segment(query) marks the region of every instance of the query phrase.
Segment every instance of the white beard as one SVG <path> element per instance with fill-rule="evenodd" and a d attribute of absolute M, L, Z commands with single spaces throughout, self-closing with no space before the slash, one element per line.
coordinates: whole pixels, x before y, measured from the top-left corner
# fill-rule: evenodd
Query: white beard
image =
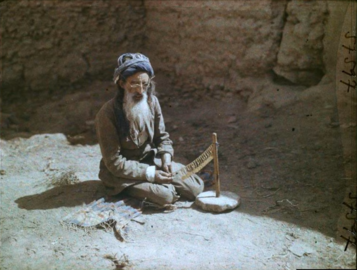
<path fill-rule="evenodd" d="M 147 93 L 143 93 L 143 97 L 140 101 L 136 101 L 132 98 L 135 94 L 125 91 L 123 107 L 124 110 L 127 118 L 129 122 L 130 128 L 134 130 L 135 132 L 139 133 L 145 130 L 146 123 L 149 123 L 151 117 L 151 113 L 147 100 L 148 98 Z"/>

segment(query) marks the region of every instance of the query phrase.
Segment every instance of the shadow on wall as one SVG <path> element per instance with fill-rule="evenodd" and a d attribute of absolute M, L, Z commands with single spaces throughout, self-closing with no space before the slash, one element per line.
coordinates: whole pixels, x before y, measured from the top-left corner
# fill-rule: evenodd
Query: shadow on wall
<path fill-rule="evenodd" d="M 15 1 L 6 0 L 0 2 L 0 7 L 2 15 L 0 28 L 1 32 L 2 45 L 0 57 L 2 68 L 2 86 L 1 97 L 5 103 L 20 101 L 25 95 L 34 99 L 39 96 L 56 92 L 60 94 L 65 89 L 69 89 L 78 82 L 84 83 L 90 78 L 110 80 L 118 54 L 130 50 L 138 51 L 143 47 L 145 24 L 145 12 L 142 1 L 131 1 L 101 0 L 93 2 L 89 1 L 29 1 L 25 0 Z"/>
<path fill-rule="evenodd" d="M 74 143 L 95 142 L 95 135 L 93 131 L 93 119 L 102 104 L 116 93 L 108 84 L 98 84 L 98 80 L 110 81 L 115 67 L 117 55 L 129 51 L 139 51 L 143 47 L 145 24 L 145 12 L 142 1 L 131 1 L 101 0 L 93 2 L 83 1 L 30 1 L 26 0 L 14 1 L 6 0 L 0 2 L 1 18 L 0 30 L 2 39 L 0 58 L 2 71 L 1 90 L 1 138 L 6 139 L 17 137 L 29 137 L 34 134 L 43 133 L 56 133 L 61 132 L 67 134 L 70 141 Z"/>
<path fill-rule="evenodd" d="M 97 143 L 94 122 L 95 116 L 103 104 L 115 96 L 116 88 L 112 82 L 101 82 L 97 81 L 79 91 L 63 96 L 56 96 L 44 100 L 32 101 L 21 103 L 16 103 L 11 105 L 11 113 L 1 113 L 1 138 L 7 140 L 19 137 L 28 138 L 36 134 L 51 133 L 64 133 L 67 137 L 68 141 L 73 144 L 93 144 Z"/>
<path fill-rule="evenodd" d="M 220 84 L 227 90 L 235 90 L 235 82 L 240 78 L 265 74 L 274 68 L 277 74 L 296 84 L 310 85 L 318 83 L 324 70 L 322 43 L 325 31 L 325 24 L 328 17 L 327 3 L 319 1 L 276 1 L 266 0 L 257 2 L 245 1 L 195 1 L 167 3 L 152 1 L 96 1 L 96 3 L 59 1 L 53 2 L 22 1 L 3 1 L 0 6 L 3 11 L 1 28 L 2 32 L 2 52 L 0 56 L 3 70 L 2 87 L 2 99 L 7 103 L 21 99 L 22 94 L 34 98 L 40 94 L 50 92 L 59 92 L 79 82 L 85 82 L 89 79 L 109 80 L 118 54 L 128 51 L 142 51 L 150 57 L 155 68 L 170 77 L 171 83 L 177 87 L 189 90 L 198 89 L 212 89 Z"/>
<path fill-rule="evenodd" d="M 323 59 L 330 52 L 324 51 L 323 40 L 329 26 L 326 22 L 330 19 L 331 8 L 328 3 L 321 1 L 274 1 L 266 0 L 257 2 L 245 1 L 191 1 L 183 2 L 129 1 L 101 0 L 94 3 L 61 1 L 44 2 L 21 1 L 1 1 L 2 19 L 1 29 L 2 47 L 0 57 L 2 65 L 2 92 L 1 137 L 7 139 L 15 137 L 27 137 L 33 134 L 64 132 L 72 143 L 96 143 L 93 120 L 101 105 L 115 94 L 115 90 L 109 82 L 119 54 L 129 51 L 142 51 L 150 58 L 157 75 L 161 77 L 164 84 L 160 90 L 163 97 L 171 97 L 173 89 L 180 93 L 174 99 L 186 99 L 189 95 L 197 99 L 206 94 L 218 96 L 229 93 L 237 98 L 248 99 L 246 95 L 240 96 L 246 79 L 264 76 L 274 71 L 277 83 L 309 86 L 318 83 L 326 70 Z"/>

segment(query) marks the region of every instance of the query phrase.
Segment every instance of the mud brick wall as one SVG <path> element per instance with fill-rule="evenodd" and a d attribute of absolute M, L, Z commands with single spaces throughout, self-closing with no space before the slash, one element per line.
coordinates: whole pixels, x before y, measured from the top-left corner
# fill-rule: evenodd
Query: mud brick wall
<path fill-rule="evenodd" d="M 175 87 L 186 91 L 212 89 L 234 90 L 237 86 L 237 80 L 242 77 L 262 75 L 270 70 L 275 66 L 283 29 L 286 4 L 284 0 L 274 1 L 268 0 L 256 1 L 154 1 L 145 0 L 147 34 L 145 46 L 145 50 L 152 60 L 154 66 L 159 71 L 165 73 Z"/>
<path fill-rule="evenodd" d="M 133 1 L 99 0 L 95 1 L 79 0 L 72 1 L 58 0 L 20 0 L 18 1 L 5 1 L 0 3 L 1 23 L 1 46 L 0 55 L 2 79 L 1 93 L 3 101 L 19 97 L 24 93 L 32 92 L 36 95 L 43 92 L 55 91 L 62 88 L 67 88 L 76 83 L 96 78 L 110 80 L 119 54 L 128 51 L 139 51 L 143 46 L 143 37 L 145 12 L 142 1 Z"/>
<path fill-rule="evenodd" d="M 193 90 L 204 93 L 240 91 L 247 77 L 258 81 L 260 76 L 275 73 L 293 83 L 308 86 L 317 84 L 321 79 L 335 65 L 336 45 L 335 38 L 340 32 L 338 18 L 334 14 L 339 1 L 299 0 L 259 0 L 170 1 L 148 0 L 137 1 L 121 0 L 100 0 L 96 1 L 78 0 L 20 0 L 16 1 L 6 0 L 0 3 L 1 21 L 0 29 L 1 39 L 0 57 L 1 73 L 1 97 L 3 102 L 10 102 L 23 96 L 34 96 L 55 92 L 60 94 L 64 91 L 85 83 L 90 84 L 92 80 L 110 80 L 119 54 L 126 52 L 142 52 L 149 55 L 157 75 L 158 87 L 161 94 L 176 88 L 184 95 L 190 95 Z"/>
<path fill-rule="evenodd" d="M 325 28 L 328 18 L 328 1 L 307 1 L 293 0 L 288 3 L 286 12 L 287 14 L 287 20 L 284 27 L 282 40 L 279 51 L 277 65 L 274 69 L 276 73 L 294 83 L 308 86 L 318 84 L 325 72 L 323 60 L 323 40 L 325 33 Z"/>

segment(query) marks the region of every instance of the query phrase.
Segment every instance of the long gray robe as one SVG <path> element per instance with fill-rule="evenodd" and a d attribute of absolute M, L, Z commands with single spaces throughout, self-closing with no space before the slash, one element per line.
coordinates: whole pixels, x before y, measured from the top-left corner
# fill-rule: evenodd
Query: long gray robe
<path fill-rule="evenodd" d="M 130 130 L 129 135 L 123 138 L 119 136 L 119 122 L 116 116 L 116 110 L 120 110 L 115 97 L 103 105 L 96 117 L 95 121 L 97 136 L 100 146 L 102 157 L 100 164 L 100 168 L 99 177 L 103 182 L 107 189 L 108 194 L 112 195 L 117 194 L 127 187 L 141 182 L 146 181 L 146 170 L 148 166 L 153 165 L 153 157 L 168 153 L 173 156 L 174 152 L 169 135 L 165 130 L 165 125 L 160 105 L 156 96 L 151 95 L 148 102 L 151 112 L 151 120 L 146 126 L 146 130 L 149 138 L 140 146 L 135 144 L 136 139 L 134 130 Z"/>

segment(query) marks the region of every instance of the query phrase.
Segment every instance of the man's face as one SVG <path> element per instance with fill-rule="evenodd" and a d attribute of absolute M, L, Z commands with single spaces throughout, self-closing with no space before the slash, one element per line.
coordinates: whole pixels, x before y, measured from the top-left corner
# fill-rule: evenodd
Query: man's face
<path fill-rule="evenodd" d="M 134 101 L 137 102 L 143 99 L 143 95 L 147 90 L 150 84 L 150 80 L 149 75 L 145 72 L 139 72 L 127 78 L 126 82 L 121 81 L 119 82 L 121 87 L 125 90 L 125 94 L 127 94 L 131 95 Z"/>

